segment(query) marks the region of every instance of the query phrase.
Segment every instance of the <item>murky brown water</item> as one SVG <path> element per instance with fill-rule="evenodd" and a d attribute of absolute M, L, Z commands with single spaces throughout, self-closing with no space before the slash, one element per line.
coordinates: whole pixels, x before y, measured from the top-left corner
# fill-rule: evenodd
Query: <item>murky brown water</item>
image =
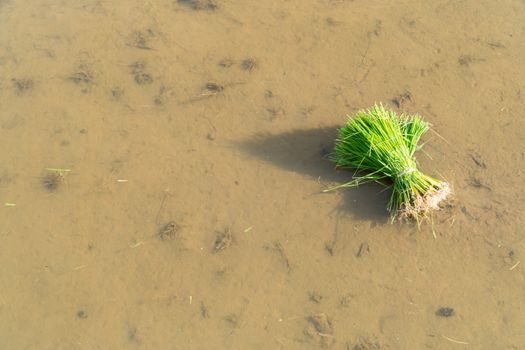
<path fill-rule="evenodd" d="M 0 341 L 2 349 L 347 349 L 525 349 L 525 281 L 524 182 L 525 6 L 524 1 L 365 1 L 361 0 L 263 1 L 104 1 L 0 0 L 0 212 Z M 421 168 L 452 183 L 456 200 L 420 230 L 410 224 L 389 224 L 385 208 L 389 193 L 375 185 L 321 195 L 327 185 L 348 180 L 350 172 L 337 171 L 321 157 L 332 147 L 335 129 L 352 113 L 377 101 L 424 116 L 443 138 L 428 134 L 426 149 L 432 160 L 420 152 Z"/>

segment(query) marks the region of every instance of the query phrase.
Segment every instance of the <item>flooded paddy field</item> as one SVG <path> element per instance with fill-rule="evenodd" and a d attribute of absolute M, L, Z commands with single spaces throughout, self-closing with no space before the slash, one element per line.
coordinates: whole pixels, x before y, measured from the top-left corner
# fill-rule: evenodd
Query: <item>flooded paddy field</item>
<path fill-rule="evenodd" d="M 523 189 L 525 157 L 525 3 L 521 1 L 396 1 L 332 0 L 284 1 L 183 0 L 115 1 L 1 0 L 0 9 L 0 349 L 330 349 L 353 350 L 406 349 L 525 349 L 525 195 Z M 346 115 L 380 102 L 396 110 L 422 114 L 436 132 L 424 135 L 425 151 L 417 153 L 422 171 L 450 182 L 455 194 L 428 224 L 390 223 L 386 206 L 391 192 L 375 184 L 323 193 L 324 188 L 348 181 L 353 172 L 337 170 L 326 159 Z"/>

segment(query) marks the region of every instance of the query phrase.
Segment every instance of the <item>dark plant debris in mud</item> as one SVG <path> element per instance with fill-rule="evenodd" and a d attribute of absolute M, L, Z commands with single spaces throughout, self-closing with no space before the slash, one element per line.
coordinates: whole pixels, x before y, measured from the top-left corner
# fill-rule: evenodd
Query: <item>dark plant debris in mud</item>
<path fill-rule="evenodd" d="M 346 294 L 339 298 L 339 305 L 337 305 L 341 308 L 346 308 L 350 306 L 350 303 L 354 297 L 354 295 L 352 294 Z"/>
<path fill-rule="evenodd" d="M 468 218 L 472 220 L 478 220 L 479 218 L 471 213 L 465 206 L 461 206 L 460 211 Z"/>
<path fill-rule="evenodd" d="M 77 313 L 77 317 L 80 319 L 85 319 L 89 316 L 88 315 L 85 310 L 79 310 Z"/>
<path fill-rule="evenodd" d="M 356 342 L 352 343 L 354 344 L 347 343 L 346 349 L 349 350 L 380 350 L 382 347 L 380 343 L 378 341 L 372 340 L 368 338 L 358 338 Z"/>
<path fill-rule="evenodd" d="M 332 324 L 328 316 L 324 313 L 320 313 L 311 316 L 307 318 L 308 323 L 305 329 L 305 334 L 312 338 L 317 340 L 321 345 L 325 346 L 329 346 L 334 343 L 333 328 Z"/>
<path fill-rule="evenodd" d="M 278 107 L 267 107 L 265 109 L 267 116 L 266 120 L 272 121 L 276 119 L 279 115 L 284 115 L 285 113 L 286 112 L 282 109 Z"/>
<path fill-rule="evenodd" d="M 85 64 L 81 64 L 78 68 L 77 71 L 68 76 L 67 79 L 72 82 L 78 85 L 80 85 L 87 86 L 92 84 L 94 79 L 93 74 L 89 66 Z"/>
<path fill-rule="evenodd" d="M 357 251 L 356 256 L 357 258 L 361 257 L 366 254 L 370 252 L 370 250 L 369 246 L 367 242 L 362 242 L 364 243 L 361 243 Z"/>
<path fill-rule="evenodd" d="M 231 245 L 232 241 L 232 234 L 230 228 L 226 228 L 223 232 L 218 232 L 216 238 L 214 242 L 213 249 L 214 252 L 218 252 L 222 251 L 226 249 Z"/>
<path fill-rule="evenodd" d="M 471 153 L 469 155 L 473 162 L 479 167 L 483 169 L 486 169 L 486 165 L 481 156 L 477 153 L 473 151 L 471 151 Z"/>
<path fill-rule="evenodd" d="M 114 100 L 120 100 L 124 93 L 124 91 L 121 87 L 117 86 L 116 86 L 111 89 L 111 94 Z"/>
<path fill-rule="evenodd" d="M 435 313 L 437 316 L 444 317 L 450 317 L 454 315 L 455 314 L 455 310 L 453 308 L 449 307 L 441 307 L 437 309 Z"/>
<path fill-rule="evenodd" d="M 233 60 L 229 58 L 226 58 L 222 60 L 218 63 L 219 66 L 223 68 L 227 68 L 231 67 L 234 63 L 234 61 Z"/>
<path fill-rule="evenodd" d="M 278 253 L 287 270 L 288 273 L 291 272 L 292 268 L 289 260 L 284 248 L 280 242 L 278 241 L 274 241 L 272 246 L 265 246 L 264 248 L 269 250 L 273 250 Z"/>
<path fill-rule="evenodd" d="M 88 72 L 83 71 L 79 71 L 79 72 L 74 73 L 68 77 L 68 79 L 76 84 L 89 84 L 91 83 L 93 79 L 92 75 Z"/>
<path fill-rule="evenodd" d="M 342 21 L 337 20 L 332 17 L 328 17 L 324 19 L 326 20 L 325 21 L 326 25 L 331 26 L 337 26 L 343 23 Z"/>
<path fill-rule="evenodd" d="M 322 144 L 321 146 L 320 144 L 319 154 L 323 159 L 327 159 L 327 158 L 333 151 L 333 146 L 329 145 Z"/>
<path fill-rule="evenodd" d="M 391 100 L 394 105 L 398 108 L 402 108 L 406 103 L 407 102 L 413 102 L 413 99 L 411 94 L 410 91 L 407 90 L 395 97 Z"/>
<path fill-rule="evenodd" d="M 224 320 L 234 328 L 235 328 L 238 326 L 239 322 L 239 316 L 236 314 L 230 314 L 225 317 L 224 316 Z"/>
<path fill-rule="evenodd" d="M 159 230 L 158 235 L 162 240 L 172 240 L 176 238 L 177 236 L 178 231 L 180 227 L 179 226 L 175 221 L 171 221 L 166 224 Z"/>
<path fill-rule="evenodd" d="M 14 78 L 10 81 L 12 81 L 15 92 L 19 95 L 23 94 L 32 89 L 34 85 L 34 81 L 31 79 L 18 79 Z"/>
<path fill-rule="evenodd" d="M 61 186 L 65 183 L 65 179 L 66 173 L 62 172 L 54 171 L 49 171 L 49 172 L 45 174 L 42 178 L 41 183 L 44 189 L 48 191 L 49 192 L 54 192 L 58 191 Z"/>
<path fill-rule="evenodd" d="M 159 89 L 159 91 L 157 95 L 155 96 L 153 101 L 156 106 L 160 106 L 164 104 L 164 103 L 170 94 L 170 92 L 172 89 L 167 87 L 163 85 L 161 85 Z"/>
<path fill-rule="evenodd" d="M 203 319 L 209 318 L 209 312 L 207 308 L 203 302 L 201 302 L 200 307 L 200 314 Z"/>
<path fill-rule="evenodd" d="M 458 61 L 459 65 L 467 67 L 471 65 L 470 64 L 479 62 L 483 62 L 486 60 L 482 58 L 478 58 L 470 55 L 461 55 L 458 59 Z"/>
<path fill-rule="evenodd" d="M 245 70 L 246 71 L 251 71 L 257 68 L 258 67 L 258 63 L 253 59 L 252 58 L 243 59 L 240 65 L 241 69 Z"/>
<path fill-rule="evenodd" d="M 330 241 L 325 243 L 325 251 L 331 256 L 335 255 L 334 254 L 335 247 L 335 243 L 334 241 Z"/>
<path fill-rule="evenodd" d="M 313 302 L 318 304 L 322 302 L 323 298 L 323 296 L 319 293 L 316 291 L 312 291 L 308 293 L 309 297 L 309 300 Z"/>
<path fill-rule="evenodd" d="M 140 341 L 137 334 L 138 332 L 137 328 L 134 326 L 128 328 L 128 334 L 127 332 L 128 340 L 131 342 L 140 343 Z"/>
<path fill-rule="evenodd" d="M 176 2 L 180 4 L 184 5 L 196 11 L 213 11 L 217 9 L 218 7 L 216 1 L 212 0 L 177 0 Z"/>
<path fill-rule="evenodd" d="M 203 88 L 203 93 L 216 94 L 223 91 L 224 90 L 224 86 L 213 82 L 209 82 L 205 84 Z"/>
<path fill-rule="evenodd" d="M 223 92 L 226 87 L 236 85 L 242 83 L 231 83 L 227 85 L 224 85 L 213 82 L 209 82 L 201 87 L 201 91 L 199 94 L 181 102 L 181 104 L 185 104 L 202 100 L 215 96 Z"/>
<path fill-rule="evenodd" d="M 133 47 L 144 50 L 150 50 L 152 49 L 148 42 L 151 38 L 155 37 L 155 33 L 150 29 L 145 30 L 147 31 L 137 31 L 133 32 L 130 39 L 128 43 L 128 46 Z"/>
<path fill-rule="evenodd" d="M 135 81 L 137 84 L 142 85 L 150 84 L 152 83 L 154 79 L 153 78 L 150 74 L 145 71 L 146 65 L 144 62 L 136 62 L 131 65 L 131 71 Z"/>
<path fill-rule="evenodd" d="M 258 64 L 256 60 L 252 58 L 246 58 L 237 63 L 240 69 L 250 72 L 258 67 Z M 225 58 L 220 61 L 219 61 L 218 65 L 223 68 L 229 68 L 236 64 L 236 61 L 230 58 Z"/>
<path fill-rule="evenodd" d="M 489 191 L 491 191 L 492 190 L 490 186 L 486 185 L 480 178 L 474 177 L 473 176 L 469 178 L 468 184 L 471 186 L 475 188 L 481 189 L 485 189 Z"/>

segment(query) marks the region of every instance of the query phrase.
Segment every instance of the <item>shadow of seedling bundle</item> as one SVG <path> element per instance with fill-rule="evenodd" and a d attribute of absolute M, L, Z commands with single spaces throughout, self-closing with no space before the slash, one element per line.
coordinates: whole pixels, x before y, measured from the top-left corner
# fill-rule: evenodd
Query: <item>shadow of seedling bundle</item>
<path fill-rule="evenodd" d="M 325 127 L 314 129 L 301 129 L 275 135 L 265 134 L 259 134 L 240 143 L 242 149 L 248 153 L 287 170 L 296 172 L 311 177 L 314 182 L 320 179 L 324 189 L 350 181 L 354 173 L 351 169 L 335 170 L 333 163 L 328 160 L 328 156 L 332 151 L 338 132 L 338 127 Z M 388 216 L 386 208 L 391 192 L 378 184 L 371 183 L 354 188 L 341 189 L 337 190 L 342 195 L 343 201 L 336 209 L 343 213 L 351 213 L 360 219 L 378 222 L 387 222 Z M 331 192 L 318 194 L 321 195 L 335 195 Z"/>

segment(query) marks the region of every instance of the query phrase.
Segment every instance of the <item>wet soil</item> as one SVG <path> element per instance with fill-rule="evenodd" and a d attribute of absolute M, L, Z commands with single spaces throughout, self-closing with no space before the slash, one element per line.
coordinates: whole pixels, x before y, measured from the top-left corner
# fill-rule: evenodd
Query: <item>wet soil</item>
<path fill-rule="evenodd" d="M 524 349 L 525 231 L 524 183 L 525 9 L 524 1 L 418 1 L 310 0 L 306 1 L 142 0 L 26 1 L 0 1 L 0 262 L 0 341 L 2 349 L 352 349 Z M 324 193 L 324 188 L 349 181 L 354 172 L 335 170 L 327 158 L 346 116 L 377 102 L 406 113 L 418 113 L 433 125 L 417 155 L 421 170 L 451 183 L 455 195 L 428 224 L 390 223 L 386 207 L 391 192 L 376 184 Z"/>

